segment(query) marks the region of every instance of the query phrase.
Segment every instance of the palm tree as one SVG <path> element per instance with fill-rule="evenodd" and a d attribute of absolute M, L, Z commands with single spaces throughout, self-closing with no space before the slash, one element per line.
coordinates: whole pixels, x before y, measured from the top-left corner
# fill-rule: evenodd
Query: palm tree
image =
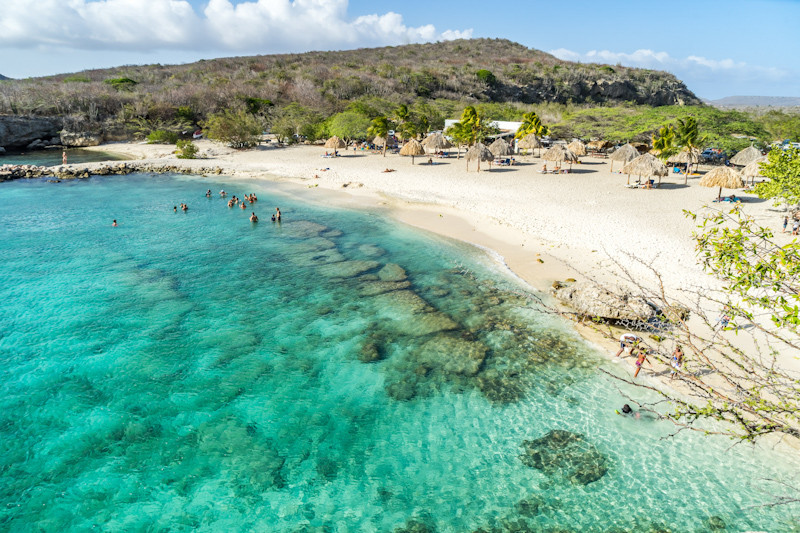
<path fill-rule="evenodd" d="M 405 104 L 400 104 L 393 112 L 394 118 L 396 125 L 395 131 L 396 130 L 404 141 L 414 134 L 411 130 L 411 114 L 407 105 Z"/>
<path fill-rule="evenodd" d="M 677 153 L 678 149 L 675 143 L 676 139 L 676 133 L 674 128 L 671 124 L 658 129 L 658 135 L 652 136 L 653 151 L 654 151 L 658 158 L 665 162 L 671 156 Z"/>
<path fill-rule="evenodd" d="M 452 125 L 444 132 L 448 137 L 452 138 L 457 147 L 457 159 L 460 159 L 460 149 L 463 144 L 469 146 L 469 141 L 471 134 L 471 130 L 469 126 L 461 122 L 457 122 Z"/>
<path fill-rule="evenodd" d="M 372 120 L 372 122 L 368 129 L 368 133 L 371 138 L 378 137 L 384 139 L 384 143 L 382 151 L 382 155 L 385 157 L 386 148 L 388 144 L 388 140 L 389 132 L 391 128 L 391 124 L 388 118 L 384 116 L 379 116 Z"/>
<path fill-rule="evenodd" d="M 535 112 L 530 112 L 523 115 L 523 120 L 515 136 L 515 139 L 521 139 L 532 133 L 538 138 L 542 137 L 549 134 L 549 128 L 543 124 L 538 116 Z"/>
<path fill-rule="evenodd" d="M 699 150 L 700 145 L 705 142 L 706 137 L 699 134 L 697 122 L 694 117 L 688 117 L 684 120 L 678 118 L 678 127 L 676 132 L 677 138 L 677 144 L 687 151 Z M 688 181 L 689 164 L 687 163 L 687 170 L 685 178 L 685 185 Z"/>

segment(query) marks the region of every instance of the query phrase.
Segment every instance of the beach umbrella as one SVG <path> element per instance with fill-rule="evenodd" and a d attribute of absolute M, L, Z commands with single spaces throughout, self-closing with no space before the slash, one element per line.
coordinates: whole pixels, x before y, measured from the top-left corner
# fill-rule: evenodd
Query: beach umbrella
<path fill-rule="evenodd" d="M 609 141 L 605 140 L 598 140 L 594 141 L 590 141 L 586 146 L 586 149 L 592 151 L 600 152 L 612 147 L 614 145 Z"/>
<path fill-rule="evenodd" d="M 730 163 L 734 165 L 741 166 L 745 166 L 762 157 L 761 151 L 751 145 L 751 146 L 739 152 L 733 157 L 731 158 Z"/>
<path fill-rule="evenodd" d="M 578 161 L 578 157 L 562 144 L 556 144 L 550 148 L 542 155 L 542 159 L 546 161 L 551 161 L 561 163 L 565 161 L 569 162 L 571 170 L 572 163 Z"/>
<path fill-rule="evenodd" d="M 764 177 L 761 171 L 761 163 L 765 163 L 769 160 L 767 156 L 763 156 L 750 163 L 742 169 L 742 174 L 746 182 L 747 178 L 751 178 L 751 182 L 755 182 L 754 181 L 756 177 Z"/>
<path fill-rule="evenodd" d="M 477 159 L 477 171 L 480 171 L 480 162 L 485 161 L 491 163 L 494 159 L 494 155 L 486 146 L 481 143 L 477 143 L 468 149 L 465 157 L 467 164 L 467 171 L 470 160 Z"/>
<path fill-rule="evenodd" d="M 567 145 L 567 148 L 577 156 L 585 156 L 587 152 L 586 147 L 583 142 L 579 140 L 575 140 Z"/>
<path fill-rule="evenodd" d="M 655 176 L 659 177 L 659 185 L 661 181 L 661 177 L 668 175 L 668 168 L 657 158 L 650 153 L 646 153 L 626 163 L 620 171 L 628 175 L 628 184 L 630 181 L 630 175 L 634 174 L 640 177 L 645 176 L 650 177 Z"/>
<path fill-rule="evenodd" d="M 629 162 L 639 156 L 639 153 L 635 147 L 629 143 L 612 153 L 610 157 L 611 161 L 611 170 L 613 173 L 613 166 L 614 162 L 621 162 L 624 164 Z"/>
<path fill-rule="evenodd" d="M 688 181 L 688 176 L 690 169 L 690 165 L 699 163 L 700 159 L 700 151 L 694 148 L 689 150 L 685 149 L 671 156 L 667 160 L 667 162 L 673 164 L 686 164 L 685 185 Z"/>
<path fill-rule="evenodd" d="M 640 142 L 634 142 L 632 143 L 628 143 L 630 144 L 641 154 L 648 152 L 650 150 L 650 146 L 646 143 Z"/>
<path fill-rule="evenodd" d="M 411 156 L 412 160 L 412 166 L 414 163 L 414 156 L 425 155 L 425 151 L 420 143 L 414 139 L 412 139 L 405 144 L 400 151 L 400 156 Z"/>
<path fill-rule="evenodd" d="M 421 142 L 422 146 L 429 152 L 438 152 L 442 150 L 448 149 L 452 147 L 452 145 L 441 133 L 437 132 L 429 135 Z"/>
<path fill-rule="evenodd" d="M 376 136 L 372 143 L 373 144 L 379 147 L 383 147 L 386 143 L 386 138 L 378 136 Z"/>
<path fill-rule="evenodd" d="M 721 194 L 722 188 L 735 189 L 744 187 L 744 183 L 740 172 L 730 167 L 722 166 L 715 169 L 705 174 L 699 183 L 703 187 L 719 187 L 718 198 L 721 198 Z"/>
<path fill-rule="evenodd" d="M 334 149 L 334 150 L 346 148 L 346 143 L 341 139 L 337 136 L 334 135 L 327 140 L 324 146 L 325 148 Z"/>
<path fill-rule="evenodd" d="M 539 148 L 542 146 L 541 143 L 534 133 L 529 133 L 518 142 L 518 147 L 521 149 L 530 149 Z"/>
<path fill-rule="evenodd" d="M 502 157 L 510 155 L 512 152 L 510 147 L 508 143 L 502 138 L 497 138 L 489 147 L 489 149 L 495 157 Z"/>

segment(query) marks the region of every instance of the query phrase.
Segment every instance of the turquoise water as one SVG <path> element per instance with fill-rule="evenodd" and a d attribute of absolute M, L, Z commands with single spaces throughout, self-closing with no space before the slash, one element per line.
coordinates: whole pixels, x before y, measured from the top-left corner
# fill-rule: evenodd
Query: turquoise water
<path fill-rule="evenodd" d="M 23 153 L 11 153 L 0 155 L 0 165 L 7 164 L 20 165 L 25 164 L 29 164 L 41 166 L 57 166 L 62 164 L 62 149 L 48 149 L 27 152 Z M 68 163 L 73 164 L 106 161 L 122 160 L 126 159 L 124 156 L 108 152 L 102 152 L 90 150 L 76 149 L 67 149 Z"/>
<path fill-rule="evenodd" d="M 673 425 L 618 416 L 613 410 L 624 402 L 617 384 L 595 371 L 602 364 L 627 373 L 625 365 L 609 365 L 564 325 L 541 312 L 520 293 L 524 288 L 473 248 L 408 229 L 373 213 L 352 212 L 308 203 L 264 183 L 236 183 L 188 177 L 133 175 L 52 183 L 30 179 L 0 184 L 0 254 L 4 280 L 0 291 L 0 530 L 31 531 L 403 531 L 710 531 L 724 522 L 729 531 L 792 531 L 798 507 L 764 508 L 776 488 L 766 481 L 799 471 L 797 459 L 687 432 L 668 438 Z M 246 210 L 228 208 L 220 197 L 204 198 L 205 189 L 258 193 L 259 202 Z M 544 445 L 536 456 L 522 456 L 531 440 Z M 551 430 L 582 436 L 567 446 Z M 276 205 L 285 216 L 281 225 L 268 220 Z M 172 211 L 181 201 L 189 204 L 188 213 Z M 252 210 L 262 217 L 257 225 L 247 221 Z"/>

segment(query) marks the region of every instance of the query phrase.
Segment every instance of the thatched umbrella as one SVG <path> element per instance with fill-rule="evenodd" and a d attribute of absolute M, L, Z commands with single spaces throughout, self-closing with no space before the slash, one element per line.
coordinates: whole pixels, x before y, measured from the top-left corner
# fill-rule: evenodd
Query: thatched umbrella
<path fill-rule="evenodd" d="M 684 149 L 667 159 L 667 162 L 673 164 L 686 164 L 685 184 L 688 183 L 688 176 L 690 169 L 690 165 L 699 163 L 700 159 L 700 152 L 696 149 L 692 149 L 688 150 Z"/>
<path fill-rule="evenodd" d="M 346 148 L 346 143 L 341 139 L 337 136 L 334 135 L 327 140 L 324 146 L 326 148 L 334 149 L 334 150 Z"/>
<path fill-rule="evenodd" d="M 518 148 L 523 149 L 528 149 L 541 148 L 542 144 L 534 133 L 529 133 L 518 142 Z"/>
<path fill-rule="evenodd" d="M 586 150 L 600 152 L 607 149 L 612 147 L 614 145 L 609 141 L 605 140 L 598 140 L 594 141 L 590 141 L 586 146 Z"/>
<path fill-rule="evenodd" d="M 399 152 L 401 156 L 412 156 L 412 166 L 414 163 L 414 156 L 425 155 L 425 150 L 419 142 L 414 139 L 412 139 L 406 143 Z"/>
<path fill-rule="evenodd" d="M 743 167 L 762 157 L 761 151 L 751 145 L 751 146 L 737 153 L 730 161 L 731 164 Z"/>
<path fill-rule="evenodd" d="M 387 143 L 387 141 L 385 137 L 376 136 L 372 142 L 372 144 L 381 147 L 385 146 Z"/>
<path fill-rule="evenodd" d="M 744 183 L 740 172 L 730 167 L 722 166 L 715 169 L 705 174 L 699 183 L 703 187 L 719 187 L 718 198 L 721 198 L 721 194 L 722 188 L 736 189 L 744 187 Z"/>
<path fill-rule="evenodd" d="M 629 162 L 638 157 L 639 157 L 639 153 L 635 147 L 629 143 L 628 143 L 617 150 L 611 154 L 610 158 L 612 162 L 611 165 L 611 170 L 613 173 L 613 165 L 615 161 L 620 162 L 624 164 Z"/>
<path fill-rule="evenodd" d="M 481 143 L 477 143 L 467 150 L 465 158 L 467 163 L 467 170 L 470 161 L 474 159 L 478 160 L 477 171 L 480 171 L 480 162 L 485 161 L 491 163 L 494 159 L 494 155 L 486 146 Z"/>
<path fill-rule="evenodd" d="M 566 161 L 570 163 L 570 170 L 572 163 L 578 161 L 578 157 L 562 144 L 557 144 L 548 149 L 542 156 L 542 159 L 546 161 L 551 161 L 560 163 Z"/>
<path fill-rule="evenodd" d="M 763 156 L 750 163 L 742 169 L 742 174 L 747 182 L 747 178 L 751 178 L 751 182 L 755 182 L 754 181 L 756 177 L 765 177 L 761 173 L 761 163 L 765 163 L 769 160 L 767 156 Z"/>
<path fill-rule="evenodd" d="M 650 150 L 650 146 L 646 143 L 642 142 L 631 142 L 633 143 L 628 143 L 630 144 L 641 154 L 648 152 Z"/>
<path fill-rule="evenodd" d="M 512 152 L 510 147 L 508 143 L 502 138 L 497 138 L 489 147 L 489 149 L 495 157 L 502 157 L 510 155 Z"/>
<path fill-rule="evenodd" d="M 577 156 L 585 156 L 587 152 L 586 147 L 583 142 L 579 140 L 575 140 L 567 145 L 567 148 Z"/>
<path fill-rule="evenodd" d="M 442 135 L 442 133 L 437 132 L 429 135 L 420 143 L 427 151 L 432 152 L 438 152 L 449 148 L 453 145 Z"/>
<path fill-rule="evenodd" d="M 632 160 L 622 167 L 621 172 L 627 174 L 629 183 L 631 174 L 636 174 L 640 178 L 643 176 L 655 176 L 659 177 L 659 186 L 661 181 L 661 177 L 668 175 L 668 169 L 661 161 L 650 153 L 646 153 Z"/>

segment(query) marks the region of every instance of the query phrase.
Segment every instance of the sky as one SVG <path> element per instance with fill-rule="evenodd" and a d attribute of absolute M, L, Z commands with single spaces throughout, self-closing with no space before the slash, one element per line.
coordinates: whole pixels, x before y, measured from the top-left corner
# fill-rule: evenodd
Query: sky
<path fill-rule="evenodd" d="M 465 0 L 408 0 L 393 3 L 365 0 L 0 0 L 0 74 L 16 79 L 132 64 L 174 64 L 219 57 L 321 50 L 337 50 L 476 37 L 503 38 L 551 53 L 562 59 L 665 70 L 677 75 L 697 96 L 712 99 L 736 95 L 781 96 L 800 97 L 800 0 L 674 0 L 668 3 L 647 1 L 602 3 L 595 1 L 574 0 L 568 3 L 534 0 L 496 2 Z"/>

